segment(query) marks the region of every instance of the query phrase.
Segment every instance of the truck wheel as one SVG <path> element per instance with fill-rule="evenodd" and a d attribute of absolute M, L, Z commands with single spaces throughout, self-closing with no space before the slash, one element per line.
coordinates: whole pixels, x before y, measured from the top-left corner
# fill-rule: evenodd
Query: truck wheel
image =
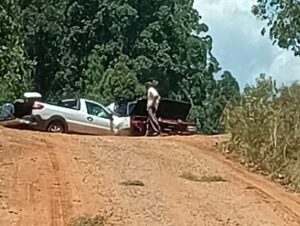
<path fill-rule="evenodd" d="M 47 130 L 48 132 L 57 133 L 63 133 L 64 131 L 64 126 L 62 122 L 56 121 L 52 121 L 48 126 Z"/>

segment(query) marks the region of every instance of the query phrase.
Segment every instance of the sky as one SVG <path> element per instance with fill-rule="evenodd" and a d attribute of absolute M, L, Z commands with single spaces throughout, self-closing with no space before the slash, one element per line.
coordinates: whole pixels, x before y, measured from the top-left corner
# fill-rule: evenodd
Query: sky
<path fill-rule="evenodd" d="M 208 34 L 213 37 L 213 54 L 218 60 L 222 69 L 230 71 L 237 79 L 242 88 L 247 83 L 253 84 L 260 73 L 265 73 L 275 79 L 279 85 L 283 83 L 287 84 L 296 80 L 300 80 L 300 57 L 295 57 L 291 51 L 281 49 L 272 43 L 268 36 L 262 36 L 260 32 L 265 23 L 257 19 L 251 12 L 251 7 L 256 0 L 195 0 L 194 6 L 199 12 L 202 17 L 201 22 L 207 24 L 209 28 Z"/>

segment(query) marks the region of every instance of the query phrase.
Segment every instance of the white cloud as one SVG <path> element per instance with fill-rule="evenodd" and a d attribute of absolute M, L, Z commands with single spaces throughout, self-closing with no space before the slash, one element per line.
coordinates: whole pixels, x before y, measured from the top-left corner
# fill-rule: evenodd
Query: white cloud
<path fill-rule="evenodd" d="M 237 78 L 241 86 L 244 86 L 246 82 L 253 82 L 255 78 L 261 73 L 265 73 L 277 79 L 279 83 L 284 82 L 289 82 L 292 80 L 300 79 L 300 58 L 295 58 L 292 53 L 271 45 L 271 41 L 266 37 L 261 36 L 260 31 L 263 25 L 262 21 L 257 20 L 251 12 L 251 7 L 256 0 L 195 0 L 195 7 L 199 12 L 202 17 L 202 22 L 206 23 L 210 28 L 209 33 L 213 38 L 213 52 L 219 61 L 221 66 L 225 70 L 230 70 Z"/>
<path fill-rule="evenodd" d="M 284 82 L 288 83 L 293 82 L 297 80 L 300 80 L 300 59 L 295 57 L 292 53 L 284 50 L 281 50 L 280 54 L 276 56 L 273 60 L 272 64 L 271 64 L 269 69 L 268 72 L 274 79 L 278 80 L 279 83 Z"/>

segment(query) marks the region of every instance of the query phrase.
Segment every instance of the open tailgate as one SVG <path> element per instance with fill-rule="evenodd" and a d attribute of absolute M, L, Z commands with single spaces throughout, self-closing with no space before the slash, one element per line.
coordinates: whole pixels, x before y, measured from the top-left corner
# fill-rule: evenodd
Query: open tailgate
<path fill-rule="evenodd" d="M 4 109 L 1 106 L 0 109 L 0 113 L 1 111 L 0 118 L 0 125 L 3 126 L 12 127 L 20 125 L 27 125 L 31 124 L 31 122 L 27 120 L 19 118 L 16 117 L 9 112 Z M 4 117 L 2 114 L 3 114 L 4 111 L 6 113 Z"/>

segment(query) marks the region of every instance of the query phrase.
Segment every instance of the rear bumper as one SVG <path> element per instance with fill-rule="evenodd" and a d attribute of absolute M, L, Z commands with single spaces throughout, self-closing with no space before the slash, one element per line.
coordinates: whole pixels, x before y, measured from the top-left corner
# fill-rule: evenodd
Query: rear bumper
<path fill-rule="evenodd" d="M 197 127 L 195 123 L 184 121 L 178 120 L 158 119 L 161 128 L 163 133 L 166 133 L 172 135 L 192 135 L 197 134 Z M 134 135 L 144 135 L 146 131 L 146 124 L 147 118 L 132 118 L 130 124 L 131 134 Z"/>
<path fill-rule="evenodd" d="M 192 135 L 197 133 L 197 129 L 196 124 L 191 122 L 179 120 L 173 120 L 163 119 L 159 119 L 159 122 L 162 129 L 171 134 L 186 135 Z"/>
<path fill-rule="evenodd" d="M 42 131 L 46 130 L 47 124 L 48 123 L 44 120 L 38 115 L 26 115 L 28 116 L 24 116 L 22 119 L 26 121 L 30 127 L 36 130 L 40 130 Z"/>
<path fill-rule="evenodd" d="M 14 127 L 22 125 L 34 126 L 38 124 L 37 123 L 33 121 L 29 120 L 25 118 L 19 119 L 21 118 L 11 118 L 13 119 L 1 120 L 0 121 L 0 125 L 10 127 Z"/>
<path fill-rule="evenodd" d="M 0 120 L 0 125 L 3 126 L 15 126 L 21 124 L 18 118 L 9 118 L 11 119 L 6 119 Z"/>

